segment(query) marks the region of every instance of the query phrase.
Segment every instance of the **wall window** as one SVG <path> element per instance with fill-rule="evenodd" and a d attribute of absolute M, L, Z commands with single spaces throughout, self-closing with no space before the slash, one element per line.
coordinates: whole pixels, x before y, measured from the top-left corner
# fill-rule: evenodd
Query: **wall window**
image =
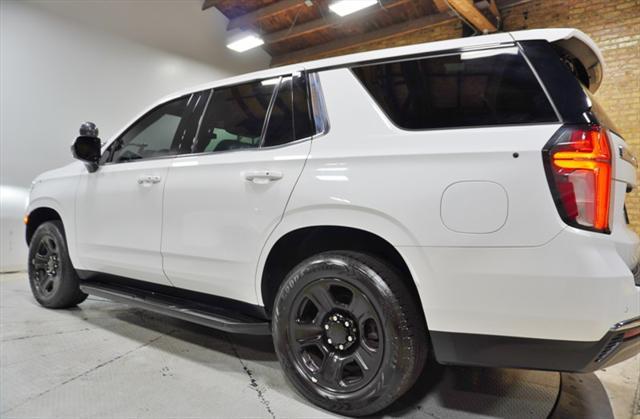
<path fill-rule="evenodd" d="M 507 124 L 557 122 L 557 117 L 545 94 L 530 68 L 516 47 L 499 49 L 467 52 L 452 55 L 361 66 L 353 68 L 354 73 L 379 105 L 395 124 L 406 129 L 425 129 Z"/>
<path fill-rule="evenodd" d="M 268 109 L 274 89 L 278 83 L 266 84 L 259 81 L 226 87 L 215 88 L 202 120 L 197 138 L 190 150 L 194 153 L 225 151 L 237 149 L 255 148 L 259 146 Z"/>

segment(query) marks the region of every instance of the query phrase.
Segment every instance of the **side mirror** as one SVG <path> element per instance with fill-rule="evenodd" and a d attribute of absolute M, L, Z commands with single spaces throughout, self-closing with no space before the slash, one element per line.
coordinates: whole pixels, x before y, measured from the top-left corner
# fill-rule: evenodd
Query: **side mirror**
<path fill-rule="evenodd" d="M 98 135 L 99 132 L 95 124 L 91 122 L 86 122 L 81 125 L 79 132 L 81 134 L 75 140 L 71 148 L 74 158 L 84 162 L 89 172 L 95 172 L 98 168 L 101 155 L 101 141 Z"/>

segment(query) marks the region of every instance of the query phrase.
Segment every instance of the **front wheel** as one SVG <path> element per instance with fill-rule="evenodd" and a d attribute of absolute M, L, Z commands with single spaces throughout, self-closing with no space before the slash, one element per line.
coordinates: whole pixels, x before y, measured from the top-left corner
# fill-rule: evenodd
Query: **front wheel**
<path fill-rule="evenodd" d="M 79 288 L 79 279 L 69 257 L 62 223 L 58 221 L 49 221 L 42 224 L 36 229 L 29 246 L 29 259 L 28 269 L 30 286 L 35 299 L 43 306 L 49 308 L 66 308 L 74 306 L 84 301 L 87 297 Z"/>
<path fill-rule="evenodd" d="M 286 375 L 297 390 L 318 406 L 337 413 L 358 416 L 372 414 L 388 406 L 411 387 L 421 372 L 426 358 L 428 345 L 424 319 L 401 276 L 391 267 L 374 257 L 356 252 L 323 252 L 304 261 L 291 272 L 282 284 L 276 298 L 273 317 L 273 335 L 276 352 Z"/>

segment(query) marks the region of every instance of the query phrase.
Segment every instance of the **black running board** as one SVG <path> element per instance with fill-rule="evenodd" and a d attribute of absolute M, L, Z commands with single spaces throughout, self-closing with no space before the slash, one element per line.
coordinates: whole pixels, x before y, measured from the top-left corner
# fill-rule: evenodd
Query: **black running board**
<path fill-rule="evenodd" d="M 204 304 L 140 289 L 109 284 L 86 282 L 81 282 L 80 289 L 85 293 L 132 306 L 213 328 L 232 333 L 255 335 L 271 335 L 270 322 L 246 316 L 223 309 L 204 305 Z"/>

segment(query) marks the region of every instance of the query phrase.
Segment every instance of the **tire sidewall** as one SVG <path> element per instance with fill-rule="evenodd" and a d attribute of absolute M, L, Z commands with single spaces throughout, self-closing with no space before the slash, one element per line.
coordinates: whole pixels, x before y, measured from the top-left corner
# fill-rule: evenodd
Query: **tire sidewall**
<path fill-rule="evenodd" d="M 55 307 L 60 305 L 64 305 L 70 293 L 76 291 L 78 282 L 77 275 L 70 260 L 63 227 L 60 221 L 48 221 L 39 226 L 36 230 L 31 240 L 29 248 L 28 273 L 30 286 L 35 299 L 42 305 L 46 307 Z M 35 284 L 35 270 L 33 266 L 32 261 L 38 249 L 39 244 L 42 238 L 47 235 L 52 236 L 55 241 L 59 256 L 60 282 L 55 292 L 48 296 L 41 295 Z"/>
<path fill-rule="evenodd" d="M 300 392 L 315 403 L 334 411 L 349 411 L 352 415 L 363 409 L 374 411 L 384 407 L 388 404 L 389 390 L 401 387 L 409 372 L 401 371 L 400 359 L 404 359 L 411 348 L 404 347 L 398 332 L 403 325 L 402 317 L 398 313 L 398 301 L 390 288 L 376 271 L 368 266 L 358 261 L 339 254 L 323 253 L 306 260 L 292 270 L 283 283 L 277 295 L 273 318 L 273 335 L 276 352 L 286 374 Z M 289 344 L 289 334 L 288 323 L 294 301 L 299 292 L 315 281 L 324 278 L 337 278 L 360 290 L 369 300 L 376 311 L 382 325 L 383 345 L 383 358 L 379 370 L 372 380 L 363 387 L 351 393 L 336 393 L 315 385 L 305 377 L 306 373 L 298 369 L 293 359 L 293 349 Z"/>

